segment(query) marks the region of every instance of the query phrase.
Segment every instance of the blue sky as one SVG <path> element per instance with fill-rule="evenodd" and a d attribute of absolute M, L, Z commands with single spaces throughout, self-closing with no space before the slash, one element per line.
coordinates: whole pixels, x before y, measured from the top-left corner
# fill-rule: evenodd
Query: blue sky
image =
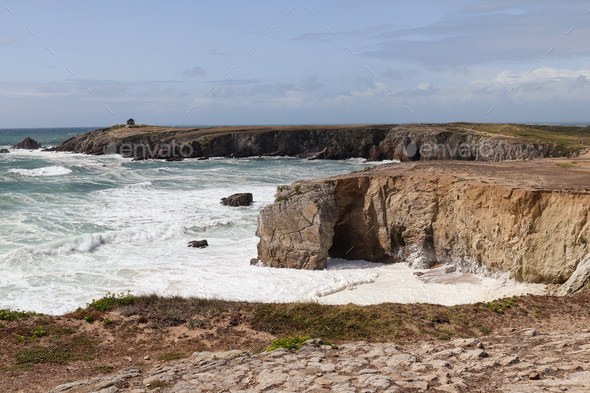
<path fill-rule="evenodd" d="M 468 121 L 477 122 L 589 122 L 590 84 L 590 3 L 583 1 L 385 1 L 264 1 L 83 2 L 57 1 L 8 2 L 0 11 L 0 128 L 100 126 L 120 123 L 131 117 L 144 124 L 183 125 L 391 123 Z"/>

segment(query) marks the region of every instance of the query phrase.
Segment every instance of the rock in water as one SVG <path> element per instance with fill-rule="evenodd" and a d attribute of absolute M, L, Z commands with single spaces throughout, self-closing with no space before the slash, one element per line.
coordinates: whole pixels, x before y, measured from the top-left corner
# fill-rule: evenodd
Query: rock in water
<path fill-rule="evenodd" d="M 26 137 L 23 141 L 12 146 L 11 148 L 16 149 L 38 149 L 42 147 L 42 145 L 29 137 Z"/>
<path fill-rule="evenodd" d="M 253 197 L 251 193 L 237 193 L 239 194 L 234 194 L 226 198 L 221 198 L 221 203 L 226 206 L 231 206 L 235 207 L 240 206 L 248 206 L 253 202 Z"/>
<path fill-rule="evenodd" d="M 190 241 L 187 246 L 189 247 L 200 248 L 204 248 L 208 246 L 208 244 L 207 240 L 196 240 L 194 241 Z"/>
<path fill-rule="evenodd" d="M 7 149 L 0 149 L 0 154 L 6 153 L 10 153 L 11 152 Z"/>

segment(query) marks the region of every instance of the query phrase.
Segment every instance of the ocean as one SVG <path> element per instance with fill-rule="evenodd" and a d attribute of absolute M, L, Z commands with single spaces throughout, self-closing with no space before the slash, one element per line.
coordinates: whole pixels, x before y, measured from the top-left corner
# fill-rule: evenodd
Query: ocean
<path fill-rule="evenodd" d="M 515 283 L 506 277 L 494 278 L 479 278 L 479 283 L 427 283 L 418 280 L 404 264 L 386 265 L 361 261 L 329 260 L 329 271 L 301 271 L 252 266 L 248 262 L 255 256 L 258 239 L 255 235 L 259 211 L 273 201 L 277 186 L 305 179 L 332 176 L 376 165 L 360 159 L 337 161 L 309 160 L 289 157 L 193 160 L 170 162 L 151 160 L 135 162 L 117 155 L 99 156 L 35 151 L 11 150 L 10 154 L 0 154 L 0 307 L 58 314 L 69 312 L 109 292 L 212 297 L 235 300 L 278 302 L 306 300 L 334 303 L 354 302 L 364 304 L 386 301 L 457 304 L 522 293 L 540 293 L 542 286 Z M 29 136 L 46 146 L 54 146 L 75 135 L 95 129 L 91 128 L 0 130 L 0 148 L 7 148 Z M 252 206 L 235 208 L 221 206 L 220 199 L 239 192 L 252 192 L 254 199 Z M 206 239 L 210 246 L 203 249 L 187 248 L 187 241 Z"/>

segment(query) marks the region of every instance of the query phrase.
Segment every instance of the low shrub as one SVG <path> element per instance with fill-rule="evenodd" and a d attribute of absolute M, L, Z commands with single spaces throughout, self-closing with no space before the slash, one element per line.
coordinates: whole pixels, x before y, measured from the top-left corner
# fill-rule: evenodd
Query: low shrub
<path fill-rule="evenodd" d="M 305 342 L 311 338 L 307 337 L 293 336 L 295 337 L 290 337 L 279 339 L 272 341 L 271 345 L 268 347 L 266 351 L 269 352 L 279 348 L 293 349 L 296 350 L 300 349 L 304 344 L 305 346 Z"/>

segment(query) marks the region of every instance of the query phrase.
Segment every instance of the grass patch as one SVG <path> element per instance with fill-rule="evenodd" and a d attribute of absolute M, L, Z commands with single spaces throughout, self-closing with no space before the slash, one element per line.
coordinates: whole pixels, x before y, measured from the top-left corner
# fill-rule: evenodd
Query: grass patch
<path fill-rule="evenodd" d="M 14 353 L 14 355 L 17 364 L 30 363 L 35 363 L 67 364 L 69 361 L 82 360 L 88 360 L 91 358 L 82 354 L 77 354 L 65 349 L 51 349 L 39 346 L 20 350 Z"/>
<path fill-rule="evenodd" d="M 8 309 L 6 310 L 0 310 L 0 320 L 8 321 L 9 322 L 14 321 L 18 319 L 26 319 L 30 317 L 31 316 L 39 315 L 43 315 L 44 314 L 39 314 L 32 312 L 14 311 Z"/>
<path fill-rule="evenodd" d="M 164 353 L 159 356 L 158 357 L 159 360 L 166 361 L 175 360 L 183 358 L 185 356 L 181 353 L 172 352 L 168 353 Z"/>
<path fill-rule="evenodd" d="M 258 304 L 254 311 L 254 317 L 252 322 L 254 326 L 276 326 L 276 334 L 288 336 L 328 337 L 336 339 L 362 340 L 372 338 L 396 336 L 401 322 L 401 316 L 391 312 L 378 312 L 378 308 L 387 308 L 387 305 L 371 307 L 363 307 L 351 304 L 342 306 L 325 306 L 313 303 L 297 303 L 295 304 Z"/>
<path fill-rule="evenodd" d="M 151 383 L 147 386 L 148 391 L 149 390 L 153 390 L 157 388 L 164 388 L 167 386 L 166 383 L 165 383 L 161 381 L 155 381 Z"/>
<path fill-rule="evenodd" d="M 456 180 L 450 183 L 452 184 L 459 183 L 459 182 L 463 182 L 467 181 L 467 179 L 463 179 L 461 178 L 457 180 Z"/>
<path fill-rule="evenodd" d="M 266 352 L 269 352 L 279 348 L 292 349 L 296 350 L 300 349 L 303 345 L 307 345 L 304 343 L 311 338 L 309 337 L 305 337 L 293 336 L 295 337 L 290 337 L 279 339 L 272 341 L 271 345 L 267 348 Z"/>
<path fill-rule="evenodd" d="M 99 312 L 103 313 L 112 309 L 117 306 L 124 306 L 132 304 L 135 301 L 136 297 L 128 292 L 129 293 L 121 293 L 117 294 L 108 292 L 106 296 L 97 300 L 93 299 L 92 302 L 87 304 L 87 310 L 95 310 Z"/>
<path fill-rule="evenodd" d="M 108 374 L 115 370 L 113 366 L 97 366 L 93 368 L 95 369 L 94 370 L 102 374 Z"/>
<path fill-rule="evenodd" d="M 562 168 L 570 168 L 576 166 L 576 164 L 574 163 L 556 163 L 555 165 Z"/>
<path fill-rule="evenodd" d="M 585 244 L 587 243 L 587 239 L 583 237 L 580 239 L 580 240 L 581 243 Z"/>

